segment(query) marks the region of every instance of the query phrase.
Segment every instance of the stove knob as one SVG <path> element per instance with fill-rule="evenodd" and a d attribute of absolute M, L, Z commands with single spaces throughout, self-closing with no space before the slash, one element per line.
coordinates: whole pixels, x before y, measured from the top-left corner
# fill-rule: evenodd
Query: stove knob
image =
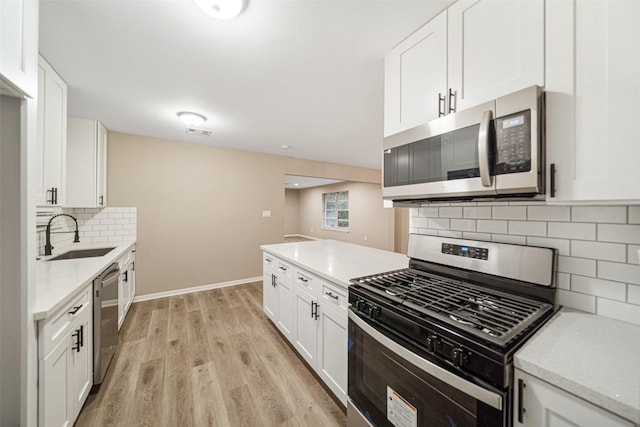
<path fill-rule="evenodd" d="M 368 309 L 369 317 L 372 319 L 374 319 L 380 316 L 381 315 L 381 311 L 380 307 L 376 306 L 370 306 Z"/>
<path fill-rule="evenodd" d="M 427 351 L 430 353 L 435 353 L 436 351 L 437 350 L 441 348 L 442 344 L 440 338 L 439 338 L 435 335 L 431 335 L 426 339 Z"/>
<path fill-rule="evenodd" d="M 453 365 L 458 368 L 461 367 L 468 362 L 468 356 L 466 352 L 463 348 L 459 347 L 457 347 L 453 349 L 451 354 L 452 356 Z"/>
<path fill-rule="evenodd" d="M 356 301 L 356 310 L 360 312 L 364 312 L 367 308 L 366 300 L 360 299 Z"/>

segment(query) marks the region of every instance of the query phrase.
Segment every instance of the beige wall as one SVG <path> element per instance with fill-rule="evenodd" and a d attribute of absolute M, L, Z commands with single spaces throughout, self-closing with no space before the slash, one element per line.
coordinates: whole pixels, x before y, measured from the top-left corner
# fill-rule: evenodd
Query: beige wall
<path fill-rule="evenodd" d="M 380 171 L 207 146 L 110 132 L 108 146 L 108 197 L 110 207 L 137 207 L 138 218 L 137 251 L 137 294 L 141 295 L 262 276 L 260 245 L 284 241 L 284 198 L 283 183 L 285 174 L 323 177 L 375 183 L 380 183 Z M 271 218 L 261 218 L 262 210 L 272 210 Z"/>
<path fill-rule="evenodd" d="M 338 240 L 392 251 L 394 250 L 394 220 L 393 209 L 384 209 L 380 184 L 353 182 L 344 182 L 330 185 L 299 190 L 300 222 L 300 234 L 317 238 Z M 349 232 L 322 229 L 323 203 L 323 192 L 349 191 Z"/>
<path fill-rule="evenodd" d="M 285 235 L 289 235 L 300 234 L 299 221 L 300 210 L 299 209 L 299 190 L 293 189 L 285 189 L 285 208 L 284 221 L 285 219 L 284 231 Z"/>

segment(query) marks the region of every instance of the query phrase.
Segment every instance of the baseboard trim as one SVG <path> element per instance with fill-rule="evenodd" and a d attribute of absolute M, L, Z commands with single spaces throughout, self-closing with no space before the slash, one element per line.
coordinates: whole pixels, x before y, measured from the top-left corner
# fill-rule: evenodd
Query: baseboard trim
<path fill-rule="evenodd" d="M 211 284 L 204 285 L 187 288 L 183 288 L 174 290 L 155 293 L 142 295 L 134 297 L 133 302 L 139 302 L 174 296 L 186 294 L 208 290 L 253 283 L 253 282 L 262 281 L 262 276 L 255 277 Z"/>
<path fill-rule="evenodd" d="M 285 234 L 284 236 L 285 238 L 292 237 L 299 237 L 308 239 L 313 240 L 320 240 L 319 238 L 305 235 L 301 234 Z"/>

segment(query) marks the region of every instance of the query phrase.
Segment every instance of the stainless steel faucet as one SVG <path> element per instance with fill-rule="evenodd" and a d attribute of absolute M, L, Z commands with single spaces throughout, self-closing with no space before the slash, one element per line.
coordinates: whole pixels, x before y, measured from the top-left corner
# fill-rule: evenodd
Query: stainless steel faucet
<path fill-rule="evenodd" d="M 73 216 L 65 213 L 60 213 L 62 214 L 57 214 L 52 216 L 49 221 L 46 228 L 46 238 L 45 251 L 44 256 L 52 255 L 52 249 L 54 248 L 51 244 L 51 224 L 54 219 L 61 216 L 66 216 L 74 220 L 75 224 L 75 230 L 74 243 L 79 242 L 79 232 L 77 219 Z"/>

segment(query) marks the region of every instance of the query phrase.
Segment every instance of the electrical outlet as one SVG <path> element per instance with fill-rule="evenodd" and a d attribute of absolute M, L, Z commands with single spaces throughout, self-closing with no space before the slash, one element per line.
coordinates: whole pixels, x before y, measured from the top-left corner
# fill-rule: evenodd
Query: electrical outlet
<path fill-rule="evenodd" d="M 262 216 L 263 218 L 267 218 L 271 217 L 271 211 L 269 210 L 264 210 L 266 211 L 262 211 Z"/>
<path fill-rule="evenodd" d="M 367 241 L 368 239 L 368 237 L 366 236 L 364 236 L 364 241 Z"/>
<path fill-rule="evenodd" d="M 313 233 L 314 232 L 314 228 L 310 228 L 310 232 Z"/>

